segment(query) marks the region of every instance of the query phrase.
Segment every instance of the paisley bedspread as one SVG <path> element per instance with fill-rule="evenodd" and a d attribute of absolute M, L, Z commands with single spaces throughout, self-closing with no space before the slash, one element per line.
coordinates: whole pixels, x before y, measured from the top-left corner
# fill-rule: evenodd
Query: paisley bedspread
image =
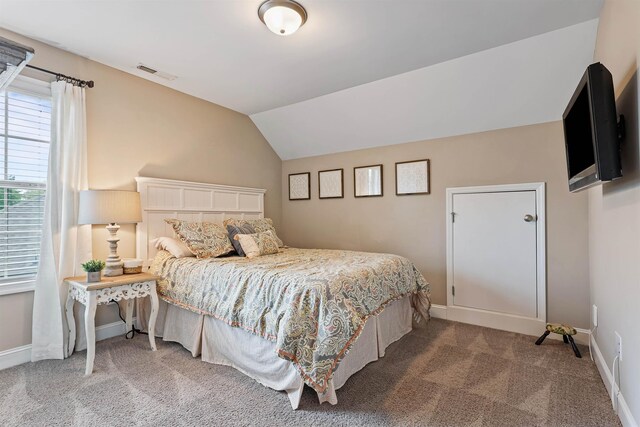
<path fill-rule="evenodd" d="M 306 383 L 320 393 L 324 392 L 334 371 L 360 333 L 368 317 L 381 311 L 387 303 L 407 295 L 413 295 L 412 302 L 417 313 L 427 318 L 430 306 L 428 285 L 421 274 L 409 260 L 396 255 L 332 250 L 283 248 L 279 253 L 250 259 L 235 256 L 209 259 L 183 258 L 177 259 L 164 250 L 157 253 L 150 271 L 162 277 L 158 285 L 158 292 L 163 300 L 195 312 L 209 315 L 232 326 L 241 328 L 276 343 L 279 356 L 294 363 Z"/>

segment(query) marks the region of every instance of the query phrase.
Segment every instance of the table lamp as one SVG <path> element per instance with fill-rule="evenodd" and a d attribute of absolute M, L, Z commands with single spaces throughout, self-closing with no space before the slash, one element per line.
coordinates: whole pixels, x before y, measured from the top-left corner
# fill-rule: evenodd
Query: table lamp
<path fill-rule="evenodd" d="M 105 262 L 104 276 L 118 276 L 123 274 L 123 263 L 117 253 L 117 244 L 119 240 L 116 233 L 121 227 L 117 224 L 134 223 L 141 222 L 140 196 L 138 192 L 132 191 L 106 190 L 87 190 L 79 192 L 79 209 L 78 224 L 107 224 L 106 228 L 109 233 L 107 240 L 109 244 L 110 252 Z"/>

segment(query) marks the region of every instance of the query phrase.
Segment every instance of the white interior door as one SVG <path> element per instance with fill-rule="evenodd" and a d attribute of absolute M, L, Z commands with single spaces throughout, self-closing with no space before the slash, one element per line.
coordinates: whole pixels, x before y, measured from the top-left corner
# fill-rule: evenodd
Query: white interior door
<path fill-rule="evenodd" d="M 452 262 L 452 290 L 453 304 L 457 306 L 498 312 L 533 318 L 538 317 L 537 296 L 537 240 L 536 191 L 503 191 L 453 194 L 451 204 L 453 215 L 451 226 Z"/>

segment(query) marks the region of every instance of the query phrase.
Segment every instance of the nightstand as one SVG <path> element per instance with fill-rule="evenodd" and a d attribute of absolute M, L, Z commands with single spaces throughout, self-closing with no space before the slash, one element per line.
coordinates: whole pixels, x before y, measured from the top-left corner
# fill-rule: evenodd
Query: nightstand
<path fill-rule="evenodd" d="M 65 309 L 69 330 L 68 347 L 70 355 L 74 350 L 76 336 L 76 330 L 73 310 L 74 302 L 78 301 L 85 306 L 85 324 L 87 347 L 87 355 L 85 375 L 92 374 L 95 354 L 95 314 L 97 305 L 106 304 L 112 301 L 126 300 L 126 325 L 127 331 L 131 330 L 132 325 L 133 305 L 135 298 L 150 296 L 152 309 L 150 315 L 148 331 L 149 340 L 152 350 L 156 351 L 154 332 L 159 303 L 156 291 L 156 282 L 160 277 L 147 273 L 141 273 L 109 277 L 103 277 L 100 282 L 86 283 L 86 276 L 68 278 L 64 279 L 69 288 Z"/>

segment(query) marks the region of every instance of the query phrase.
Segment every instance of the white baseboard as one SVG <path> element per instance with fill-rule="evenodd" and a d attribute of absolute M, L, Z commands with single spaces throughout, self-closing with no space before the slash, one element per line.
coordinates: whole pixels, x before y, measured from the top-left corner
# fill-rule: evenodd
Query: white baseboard
<path fill-rule="evenodd" d="M 96 341 L 99 341 L 125 334 L 126 332 L 126 326 L 124 322 L 120 321 L 114 322 L 96 327 L 95 330 Z M 86 341 L 85 337 L 81 337 L 79 336 L 76 341 L 75 351 L 79 351 L 86 350 Z M 135 325 L 136 319 L 134 316 L 133 320 L 133 324 Z"/>
<path fill-rule="evenodd" d="M 536 319 L 524 318 L 524 317 L 467 308 L 451 307 L 432 303 L 430 313 L 433 318 L 445 319 L 503 330 L 520 333 L 533 336 L 540 336 L 545 330 L 546 322 Z M 577 334 L 574 338 L 576 342 L 585 345 L 589 344 L 590 331 L 585 329 L 576 328 Z M 561 336 L 556 334 L 552 334 L 547 338 L 562 340 Z"/>
<path fill-rule="evenodd" d="M 436 304 L 432 304 L 430 310 L 430 314 L 433 318 L 446 319 L 447 319 L 447 307 L 443 305 Z"/>
<path fill-rule="evenodd" d="M 0 352 L 0 370 L 26 363 L 31 361 L 31 344 L 19 347 L 18 347 Z"/>
<path fill-rule="evenodd" d="M 463 307 L 451 306 L 447 306 L 447 319 L 449 320 L 478 325 L 495 329 L 503 330 L 535 336 L 541 334 L 545 331 L 546 322 L 538 319 L 528 318 L 521 316 Z"/>
<path fill-rule="evenodd" d="M 18 347 L 0 352 L 0 370 L 6 369 L 15 366 L 32 361 L 31 360 L 31 344 L 19 347 Z M 99 341 L 125 334 L 126 330 L 126 325 L 121 321 L 110 323 L 96 327 L 96 341 Z M 81 339 L 78 337 L 75 351 L 86 350 L 86 343 L 84 337 Z M 134 317 L 134 325 L 136 319 Z"/>
<path fill-rule="evenodd" d="M 599 348 L 595 339 L 591 336 L 591 344 L 592 352 L 596 365 L 608 392 L 611 397 L 611 387 L 613 387 L 613 376 Z M 615 392 L 618 393 L 617 403 L 618 407 L 618 412 L 617 414 L 621 422 L 624 427 L 639 427 L 631 412 L 618 385 L 615 383 Z"/>
<path fill-rule="evenodd" d="M 587 329 L 579 328 L 575 328 L 577 332 L 577 335 L 575 335 L 574 339 L 577 343 L 589 346 L 589 342 L 591 335 L 591 331 Z M 560 335 L 553 334 L 551 335 L 555 335 L 554 338 L 560 340 L 562 339 Z"/>

